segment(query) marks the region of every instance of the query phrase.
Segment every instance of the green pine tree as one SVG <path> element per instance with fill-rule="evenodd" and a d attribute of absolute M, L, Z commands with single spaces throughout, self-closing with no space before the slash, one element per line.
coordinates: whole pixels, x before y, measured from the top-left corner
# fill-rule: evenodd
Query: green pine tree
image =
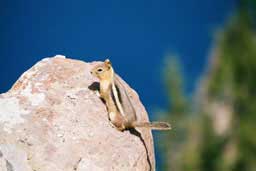
<path fill-rule="evenodd" d="M 164 153 L 164 163 L 163 170 L 183 171 L 252 171 L 256 170 L 256 138 L 255 134 L 256 126 L 256 46 L 256 0 L 241 0 L 237 14 L 233 17 L 224 29 L 218 36 L 209 68 L 199 85 L 198 91 L 192 101 L 189 101 L 184 94 L 183 81 L 179 63 L 177 58 L 171 57 L 167 58 L 165 73 L 165 81 L 167 89 L 168 98 L 170 99 L 168 109 L 161 113 L 173 124 L 173 130 L 168 133 L 161 134 L 160 138 L 158 142 L 161 146 Z"/>
<path fill-rule="evenodd" d="M 165 65 L 163 73 L 164 73 L 165 84 L 169 101 L 168 105 L 168 109 L 166 111 L 158 112 L 162 114 L 160 114 L 161 120 L 165 120 L 171 123 L 175 123 L 172 131 L 162 133 L 158 139 L 157 137 L 158 143 L 165 154 L 164 159 L 164 166 L 161 168 L 164 170 L 180 170 L 181 164 L 181 157 L 183 156 L 178 155 L 183 153 L 183 142 L 185 142 L 186 135 L 186 115 L 188 108 L 188 104 L 185 97 L 184 92 L 183 82 L 180 65 L 178 60 L 179 59 L 171 55 L 167 55 L 166 58 Z"/>

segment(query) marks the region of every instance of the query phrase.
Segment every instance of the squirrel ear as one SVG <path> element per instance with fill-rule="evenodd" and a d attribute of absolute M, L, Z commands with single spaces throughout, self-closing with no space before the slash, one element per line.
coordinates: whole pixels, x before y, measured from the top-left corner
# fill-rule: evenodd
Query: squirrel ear
<path fill-rule="evenodd" d="M 111 63 L 109 59 L 107 59 L 103 62 L 106 63 L 104 64 L 111 65 Z"/>

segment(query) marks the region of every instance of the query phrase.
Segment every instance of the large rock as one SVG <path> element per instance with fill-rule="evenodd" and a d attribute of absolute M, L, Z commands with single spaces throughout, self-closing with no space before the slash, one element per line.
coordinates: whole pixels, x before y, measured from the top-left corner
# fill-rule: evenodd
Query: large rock
<path fill-rule="evenodd" d="M 23 74 L 8 92 L 0 95 L 0 171 L 99 171 L 108 171 L 112 170 L 121 171 L 139 171 L 154 170 L 155 166 L 153 143 L 151 132 L 147 129 L 136 129 L 138 130 L 120 132 L 111 126 L 108 120 L 106 108 L 104 104 L 94 91 L 97 87 L 97 79 L 90 74 L 90 69 L 99 62 L 86 63 L 78 60 L 67 59 L 59 55 L 53 58 L 46 58 L 39 62 Z M 148 121 L 148 116 L 135 91 L 130 88 L 126 83 L 124 83 L 138 114 L 138 119 L 142 121 Z"/>

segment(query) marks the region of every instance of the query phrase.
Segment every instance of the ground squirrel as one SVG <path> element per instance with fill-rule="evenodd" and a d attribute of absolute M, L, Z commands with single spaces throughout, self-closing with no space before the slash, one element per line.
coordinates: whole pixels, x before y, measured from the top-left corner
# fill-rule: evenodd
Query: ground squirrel
<path fill-rule="evenodd" d="M 126 129 L 134 128 L 139 127 L 145 127 L 157 130 L 170 130 L 170 125 L 165 122 L 138 122 L 136 116 L 136 112 L 126 91 L 123 84 L 120 79 L 115 73 L 111 63 L 109 59 L 106 59 L 103 63 L 96 66 L 91 70 L 91 74 L 98 78 L 100 82 L 100 88 L 99 92 L 100 96 L 105 102 L 108 112 L 108 116 L 110 121 L 118 130 L 122 131 Z"/>

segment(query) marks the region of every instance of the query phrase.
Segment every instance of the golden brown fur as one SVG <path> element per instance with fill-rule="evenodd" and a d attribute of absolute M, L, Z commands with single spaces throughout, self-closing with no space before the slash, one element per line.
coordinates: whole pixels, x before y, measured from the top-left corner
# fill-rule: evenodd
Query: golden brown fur
<path fill-rule="evenodd" d="M 145 127 L 158 130 L 170 130 L 170 125 L 165 122 L 137 122 L 136 117 L 136 112 L 125 89 L 117 76 L 115 76 L 115 73 L 110 61 L 107 59 L 103 63 L 96 66 L 91 70 L 92 75 L 98 78 L 100 82 L 100 95 L 104 100 L 106 104 L 108 112 L 110 122 L 120 131 L 131 128 L 140 127 Z"/>

